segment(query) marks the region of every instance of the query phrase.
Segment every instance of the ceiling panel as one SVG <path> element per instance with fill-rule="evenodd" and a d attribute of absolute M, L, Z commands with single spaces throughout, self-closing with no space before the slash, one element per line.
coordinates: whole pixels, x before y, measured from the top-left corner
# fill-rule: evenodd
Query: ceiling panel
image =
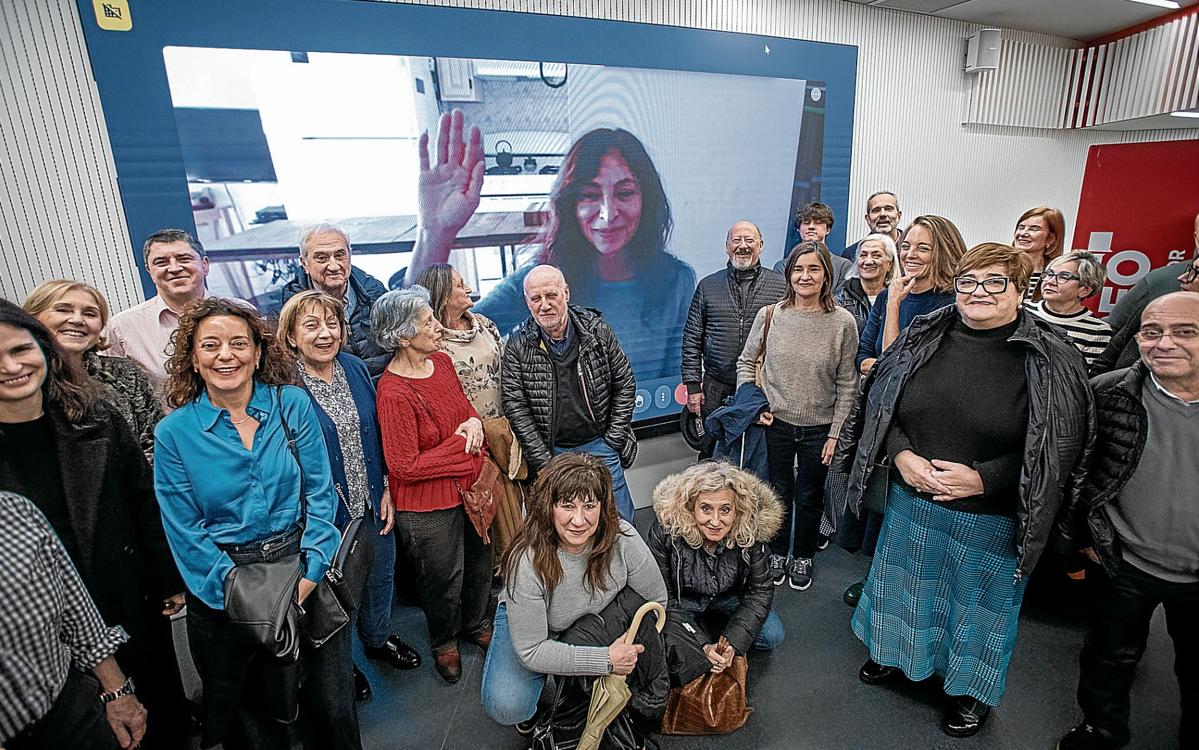
<path fill-rule="evenodd" d="M 898 10 L 904 10 L 991 26 L 1037 32 L 1086 41 L 1170 14 L 1171 10 L 1124 0 L 848 0 L 857 3 Z M 1181 7 L 1199 5 L 1199 0 L 1179 0 Z"/>

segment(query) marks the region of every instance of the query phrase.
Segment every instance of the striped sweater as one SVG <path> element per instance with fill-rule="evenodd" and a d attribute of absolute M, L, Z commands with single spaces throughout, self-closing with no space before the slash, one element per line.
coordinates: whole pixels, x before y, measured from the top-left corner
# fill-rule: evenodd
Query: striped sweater
<path fill-rule="evenodd" d="M 1112 335 L 1112 328 L 1107 322 L 1096 317 L 1089 309 L 1084 308 L 1073 314 L 1061 315 L 1049 310 L 1044 300 L 1033 303 L 1026 303 L 1026 308 L 1039 317 L 1058 327 L 1076 347 L 1083 356 L 1089 368 L 1106 347 Z"/>

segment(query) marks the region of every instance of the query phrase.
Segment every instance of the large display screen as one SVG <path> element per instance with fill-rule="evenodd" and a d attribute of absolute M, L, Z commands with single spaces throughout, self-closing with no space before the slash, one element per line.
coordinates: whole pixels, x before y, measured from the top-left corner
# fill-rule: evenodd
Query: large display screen
<path fill-rule="evenodd" d="M 516 14 L 356 3 L 297 3 L 296 15 L 262 30 L 252 25 L 270 3 L 225 4 L 203 17 L 181 0 L 163 0 L 177 16 L 134 5 L 133 32 L 120 37 L 85 27 L 113 136 L 117 167 L 135 178 L 121 183 L 135 246 L 151 227 L 190 223 L 211 254 L 210 291 L 250 300 L 268 314 L 280 308 L 282 288 L 299 272 L 297 239 L 306 224 L 331 220 L 348 231 L 354 265 L 392 289 L 417 276 L 413 255 L 419 228 L 438 223 L 449 232 L 421 261 L 450 262 L 478 297 L 474 308 L 508 334 L 529 317 L 522 286 L 525 274 L 539 262 L 558 266 L 566 276 L 573 304 L 600 310 L 632 362 L 638 385 L 635 420 L 676 414 L 685 398 L 680 383 L 681 335 L 696 281 L 726 265 L 725 233 L 736 220 L 752 220 L 764 233 L 764 262 L 774 264 L 796 240 L 791 220 L 798 205 L 820 199 L 844 215 L 852 114 L 853 55 L 841 47 L 749 36 Z M 481 133 L 484 172 L 474 213 L 456 214 L 421 186 L 420 138 L 428 133 L 431 159 L 437 161 L 439 119 L 455 109 Z M 136 45 L 144 73 L 154 54 L 162 62 L 147 82 L 151 107 L 110 82 L 118 70 L 135 70 L 118 52 L 125 39 Z M 149 164 L 130 143 L 139 139 L 179 149 Z M 188 222 L 165 218 L 180 215 L 177 185 L 186 187 Z M 148 171 L 173 189 L 146 195 Z M 130 121 L 130 108 L 146 110 L 140 129 Z"/>

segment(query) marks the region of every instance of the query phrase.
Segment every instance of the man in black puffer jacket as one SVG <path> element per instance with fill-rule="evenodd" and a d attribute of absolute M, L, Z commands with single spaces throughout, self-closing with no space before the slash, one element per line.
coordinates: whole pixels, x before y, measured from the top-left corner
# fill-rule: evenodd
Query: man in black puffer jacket
<path fill-rule="evenodd" d="M 1092 464 L 1078 500 L 1062 528 L 1067 550 L 1081 550 L 1097 565 L 1088 572 L 1092 625 L 1080 658 L 1079 703 L 1085 719 L 1057 745 L 1063 750 L 1115 748 L 1129 743 L 1129 693 L 1136 667 L 1145 648 L 1150 622 L 1159 604 L 1163 605 L 1175 651 L 1175 666 L 1182 702 L 1179 747 L 1199 747 L 1199 644 L 1194 635 L 1199 616 L 1199 468 L 1194 447 L 1199 443 L 1199 293 L 1175 292 L 1149 302 L 1136 329 L 1140 363 L 1096 377 L 1091 383 L 1098 415 L 1098 429 Z"/>
<path fill-rule="evenodd" d="M 730 258 L 726 268 L 706 277 L 698 284 L 692 300 L 683 334 L 681 375 L 688 392 L 688 409 L 704 418 L 720 407 L 722 401 L 736 390 L 736 363 L 757 313 L 763 306 L 780 301 L 786 292 L 787 284 L 780 273 L 761 266 L 759 260 L 762 248 L 762 238 L 756 225 L 747 221 L 738 221 L 730 229 L 726 238 L 726 252 Z M 700 452 L 700 459 L 711 458 L 713 446 Z"/>
<path fill-rule="evenodd" d="M 351 250 L 348 236 L 342 228 L 332 224 L 323 223 L 304 228 L 299 241 L 301 267 L 293 278 L 281 289 L 281 305 L 300 292 L 315 289 L 322 291 L 343 302 L 348 325 L 348 340 L 341 342 L 342 350 L 364 359 L 372 377 L 380 376 L 394 354 L 379 347 L 372 334 L 370 313 L 374 302 L 387 291 L 381 282 L 360 269 L 351 266 Z"/>
<path fill-rule="evenodd" d="M 590 454 L 602 459 L 612 474 L 617 509 L 622 517 L 632 523 L 634 506 L 623 473 L 636 458 L 637 444 L 631 425 L 637 385 L 628 359 L 599 311 L 569 306 L 569 289 L 560 271 L 552 266 L 537 266 L 525 277 L 524 294 L 532 316 L 510 336 L 504 353 L 501 380 L 503 408 L 530 468 L 536 471 L 554 455 L 571 450 Z"/>

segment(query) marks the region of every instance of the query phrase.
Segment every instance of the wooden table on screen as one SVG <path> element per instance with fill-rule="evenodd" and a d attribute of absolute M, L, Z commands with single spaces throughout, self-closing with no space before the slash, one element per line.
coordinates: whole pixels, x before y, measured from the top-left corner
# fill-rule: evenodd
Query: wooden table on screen
<path fill-rule="evenodd" d="M 291 220 L 282 220 L 249 227 L 246 231 L 207 244 L 208 253 L 214 260 L 231 259 L 239 260 L 292 258 L 298 255 L 297 241 L 302 228 L 311 223 Z M 457 249 L 499 247 L 503 276 L 509 274 L 509 252 L 514 258 L 516 246 L 533 241 L 541 227 L 524 225 L 524 211 L 475 213 L 459 233 L 452 246 Z M 414 248 L 417 234 L 417 217 L 413 215 L 357 217 L 334 220 L 348 233 L 354 253 L 373 254 L 408 252 Z"/>

